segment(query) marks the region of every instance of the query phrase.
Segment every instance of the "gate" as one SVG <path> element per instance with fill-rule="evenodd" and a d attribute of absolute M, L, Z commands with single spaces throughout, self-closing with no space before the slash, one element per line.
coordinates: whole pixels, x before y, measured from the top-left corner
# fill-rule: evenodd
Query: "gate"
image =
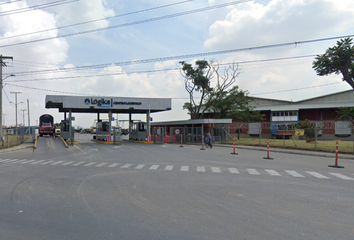
<path fill-rule="evenodd" d="M 164 143 L 164 128 L 162 127 L 153 127 L 153 141 L 155 144 L 158 143 Z"/>

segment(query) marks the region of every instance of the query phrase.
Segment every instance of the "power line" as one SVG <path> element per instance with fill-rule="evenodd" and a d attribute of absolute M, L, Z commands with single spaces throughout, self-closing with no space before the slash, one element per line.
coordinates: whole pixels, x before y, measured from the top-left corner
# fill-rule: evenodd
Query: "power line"
<path fill-rule="evenodd" d="M 14 0 L 10 2 L 4 2 L 0 3 L 0 5 L 9 4 L 21 1 L 24 1 L 22 0 Z"/>
<path fill-rule="evenodd" d="M 195 1 L 193 0 L 183 0 L 185 1 L 178 2 L 160 6 L 150 8 L 136 11 L 131 12 L 117 15 L 109 17 L 92 20 L 78 23 L 62 26 L 57 27 L 55 28 L 47 29 L 39 31 L 28 33 L 17 35 L 1 38 L 0 41 L 2 40 L 6 40 L 12 38 L 20 37 L 29 35 L 41 33 L 50 31 L 62 29 L 70 27 L 82 25 L 95 22 L 121 17 L 135 14 L 149 11 L 158 9 L 172 6 L 185 3 L 188 2 Z"/>
<path fill-rule="evenodd" d="M 69 37 L 84 34 L 96 32 L 113 29 L 117 28 L 130 26 L 145 23 L 157 21 L 166 19 L 171 18 L 188 15 L 191 14 L 215 9 L 229 6 L 243 3 L 251 1 L 252 0 L 241 0 L 233 2 L 227 3 L 212 6 L 196 9 L 178 13 L 161 16 L 132 22 L 128 23 L 110 26 L 102 28 L 100 28 L 84 31 L 67 34 L 60 35 L 58 36 L 45 38 L 34 40 L 16 43 L 9 44 L 1 46 L 0 47 L 0 48 L 20 45 L 39 42 L 44 41 L 51 40 L 59 38 Z"/>

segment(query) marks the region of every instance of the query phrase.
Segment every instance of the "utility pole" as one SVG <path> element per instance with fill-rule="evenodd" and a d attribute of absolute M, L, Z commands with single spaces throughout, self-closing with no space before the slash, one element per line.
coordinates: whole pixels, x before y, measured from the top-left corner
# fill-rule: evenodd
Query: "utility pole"
<path fill-rule="evenodd" d="M 22 109 L 19 111 L 22 111 L 23 119 L 23 126 L 25 126 L 25 116 L 24 112 L 28 110 L 26 109 Z"/>
<path fill-rule="evenodd" d="M 13 60 L 13 57 L 4 56 L 0 55 L 0 147 L 4 146 L 3 145 L 3 139 L 2 128 L 3 124 L 2 113 L 2 95 L 3 81 L 4 79 L 2 77 L 2 68 L 3 66 L 6 67 L 6 63 L 3 62 L 3 59 L 9 59 Z M 10 76 L 14 76 L 12 73 Z"/>
<path fill-rule="evenodd" d="M 29 134 L 31 134 L 30 122 L 30 118 L 29 105 L 29 99 L 27 99 L 27 108 L 28 116 L 28 120 Z"/>
<path fill-rule="evenodd" d="M 17 94 L 22 93 L 20 92 L 10 92 L 14 94 L 15 94 L 15 109 L 16 123 L 16 132 L 17 146 L 18 144 L 18 129 L 17 124 L 18 126 L 17 122 L 18 124 L 17 119 Z"/>

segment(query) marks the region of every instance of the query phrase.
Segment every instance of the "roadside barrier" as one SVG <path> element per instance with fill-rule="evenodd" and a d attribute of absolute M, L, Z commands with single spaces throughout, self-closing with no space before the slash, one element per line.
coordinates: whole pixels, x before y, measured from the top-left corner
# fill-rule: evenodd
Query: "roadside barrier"
<path fill-rule="evenodd" d="M 180 147 L 183 147 L 183 134 L 181 134 L 181 143 Z"/>
<path fill-rule="evenodd" d="M 237 148 L 235 147 L 236 145 L 235 137 L 233 137 L 233 141 L 234 139 L 233 144 L 233 152 L 229 154 L 238 155 L 238 152 L 237 154 L 235 149 Z"/>
<path fill-rule="evenodd" d="M 270 158 L 269 153 L 269 138 L 267 138 L 267 157 L 263 157 L 263 159 L 267 159 L 271 160 L 275 158 Z"/>
<path fill-rule="evenodd" d="M 339 166 L 338 163 L 338 141 L 336 141 L 336 145 L 335 156 L 335 165 L 328 165 L 328 167 L 340 168 L 344 168 L 344 166 Z"/>
<path fill-rule="evenodd" d="M 204 136 L 202 136 L 202 148 L 199 150 L 205 150 L 204 145 Z"/>

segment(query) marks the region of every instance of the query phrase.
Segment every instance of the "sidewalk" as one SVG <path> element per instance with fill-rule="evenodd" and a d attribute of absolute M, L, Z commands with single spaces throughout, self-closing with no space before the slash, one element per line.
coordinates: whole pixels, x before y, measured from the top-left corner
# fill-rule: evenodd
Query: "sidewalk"
<path fill-rule="evenodd" d="M 32 148 L 34 147 L 34 143 L 32 142 L 32 138 L 30 138 L 23 143 L 19 145 L 13 147 L 0 149 L 0 153 L 4 153 L 16 151 L 27 148 Z"/>

